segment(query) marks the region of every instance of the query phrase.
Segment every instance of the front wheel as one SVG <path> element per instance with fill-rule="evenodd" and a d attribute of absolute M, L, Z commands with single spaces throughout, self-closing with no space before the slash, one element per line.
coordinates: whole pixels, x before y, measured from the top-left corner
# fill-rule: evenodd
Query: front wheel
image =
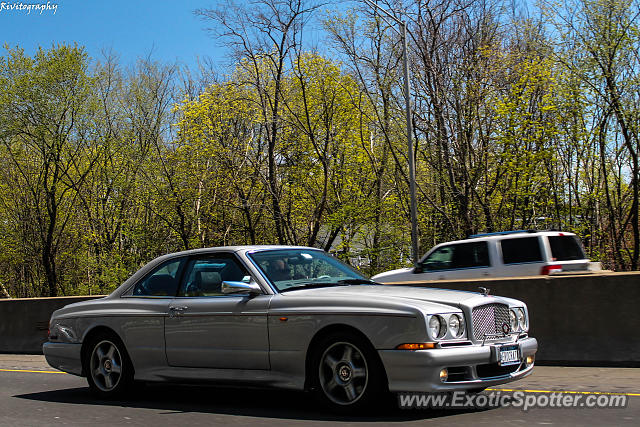
<path fill-rule="evenodd" d="M 121 395 L 128 389 L 132 382 L 133 378 L 133 369 L 123 344 L 117 337 L 108 335 L 103 335 L 97 337 L 91 341 L 85 364 L 87 371 L 87 380 L 92 392 L 101 397 L 106 398 L 113 398 Z"/>
<path fill-rule="evenodd" d="M 316 379 L 315 384 L 316 390 L 322 400 L 330 407 L 337 410 L 350 410 L 354 408 L 363 408 L 370 405 L 382 394 L 383 372 L 374 350 L 368 342 L 354 334 L 340 334 L 327 338 L 320 347 L 319 356 L 315 364 Z"/>

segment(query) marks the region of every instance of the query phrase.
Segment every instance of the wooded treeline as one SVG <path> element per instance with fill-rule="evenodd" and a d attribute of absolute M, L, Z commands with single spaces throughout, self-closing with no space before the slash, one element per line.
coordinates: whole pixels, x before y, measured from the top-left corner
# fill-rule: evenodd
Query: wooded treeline
<path fill-rule="evenodd" d="M 195 11 L 236 56 L 232 69 L 224 75 L 141 59 L 134 67 L 123 67 L 113 54 L 90 59 L 81 46 L 53 44 L 30 56 L 18 47 L 6 47 L 0 63 L 0 282 L 12 297 L 49 296 L 109 292 L 142 264 L 163 253 L 199 247 L 238 244 L 302 244 L 328 249 L 370 274 L 409 264 L 410 239 L 407 162 L 400 38 L 381 15 L 357 2 L 350 9 L 300 0 L 261 0 L 249 2 L 221 2 L 221 8 Z M 475 233 L 515 229 L 558 228 L 580 234 L 591 258 L 614 270 L 638 269 L 640 251 L 639 195 L 640 99 L 638 1 L 574 0 L 516 7 L 513 2 L 487 1 L 378 1 L 408 24 L 421 254 L 437 243 Z M 317 47 L 308 42 L 324 35 Z"/>

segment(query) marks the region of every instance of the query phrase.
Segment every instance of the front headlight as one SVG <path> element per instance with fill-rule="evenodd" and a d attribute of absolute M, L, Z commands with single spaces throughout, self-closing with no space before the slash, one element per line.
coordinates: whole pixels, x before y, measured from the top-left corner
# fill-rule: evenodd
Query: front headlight
<path fill-rule="evenodd" d="M 516 315 L 518 320 L 518 324 L 521 331 L 523 331 L 527 330 L 527 326 L 525 313 L 523 308 L 518 308 L 514 311 L 516 311 Z"/>
<path fill-rule="evenodd" d="M 464 333 L 464 322 L 460 316 L 456 314 L 452 314 L 449 320 L 449 329 L 454 337 L 457 338 L 461 337 Z"/>
<path fill-rule="evenodd" d="M 434 339 L 439 339 L 446 335 L 447 330 L 447 326 L 442 317 L 437 315 L 433 315 L 429 320 L 429 328 L 431 335 Z"/>
<path fill-rule="evenodd" d="M 514 309 L 510 309 L 509 313 L 510 319 L 510 328 L 511 332 L 517 332 L 519 328 L 517 315 Z"/>

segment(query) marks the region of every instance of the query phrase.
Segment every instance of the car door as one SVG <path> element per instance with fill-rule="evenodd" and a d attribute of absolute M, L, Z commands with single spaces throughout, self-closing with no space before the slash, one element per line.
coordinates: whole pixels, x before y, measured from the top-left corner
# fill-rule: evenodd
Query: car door
<path fill-rule="evenodd" d="M 421 263 L 422 271 L 427 274 L 429 280 L 450 280 L 476 278 L 488 277 L 491 271 L 491 267 L 489 255 L 488 245 L 486 241 L 479 241 L 475 242 L 467 242 L 441 246 L 429 254 Z"/>
<path fill-rule="evenodd" d="M 499 245 L 502 261 L 502 265 L 497 275 L 506 277 L 539 275 L 544 264 L 544 260 L 541 242 L 538 236 L 530 236 L 526 237 L 522 237 L 504 238 L 499 241 Z"/>
<path fill-rule="evenodd" d="M 191 258 L 186 266 L 178 295 L 169 305 L 169 315 L 165 321 L 166 356 L 169 365 L 179 367 L 257 369 L 269 369 L 269 346 L 267 324 L 267 310 L 271 295 L 226 295 L 221 292 L 221 281 L 240 281 L 249 282 L 251 278 L 239 260 L 232 253 L 215 253 Z"/>
<path fill-rule="evenodd" d="M 170 302 L 175 298 L 178 290 L 179 280 L 186 263 L 186 257 L 179 257 L 167 260 L 154 268 L 140 280 L 116 303 L 120 305 L 121 315 L 119 316 L 120 332 L 125 343 L 129 354 L 137 370 L 141 371 L 147 368 L 166 365 L 164 328 Z"/>

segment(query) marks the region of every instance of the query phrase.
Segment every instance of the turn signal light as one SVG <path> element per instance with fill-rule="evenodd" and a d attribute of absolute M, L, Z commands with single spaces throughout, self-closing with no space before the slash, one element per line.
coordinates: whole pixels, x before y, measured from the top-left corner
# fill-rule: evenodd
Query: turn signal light
<path fill-rule="evenodd" d="M 397 346 L 396 349 L 401 350 L 415 350 L 434 349 L 436 344 L 437 343 L 406 343 Z"/>

